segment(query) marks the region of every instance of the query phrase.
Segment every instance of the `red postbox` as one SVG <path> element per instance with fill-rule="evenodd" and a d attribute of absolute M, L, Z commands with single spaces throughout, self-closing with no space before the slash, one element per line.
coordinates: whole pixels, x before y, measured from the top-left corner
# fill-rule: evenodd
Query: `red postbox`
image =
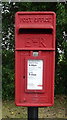
<path fill-rule="evenodd" d="M 56 16 L 54 12 L 17 12 L 15 18 L 15 102 L 17 106 L 52 106 L 54 102 L 54 81 L 55 63 L 55 46 L 56 22 Z"/>

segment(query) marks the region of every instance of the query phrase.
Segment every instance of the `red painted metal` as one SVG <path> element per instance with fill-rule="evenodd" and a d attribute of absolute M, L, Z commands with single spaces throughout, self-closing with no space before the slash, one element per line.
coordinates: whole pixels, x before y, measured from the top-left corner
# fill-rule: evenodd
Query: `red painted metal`
<path fill-rule="evenodd" d="M 54 103 L 54 82 L 55 64 L 55 44 L 56 38 L 55 40 L 56 30 L 56 16 L 54 12 L 17 12 L 15 18 L 15 102 L 17 106 L 52 106 Z M 27 83 L 28 77 L 27 79 L 28 65 L 28 61 L 29 59 L 34 60 L 43 60 L 43 72 L 42 70 L 43 78 L 43 85 L 38 85 L 40 86 L 38 87 L 43 86 L 43 89 L 41 90 L 31 90 L 27 89 Z M 33 52 L 36 51 L 38 52 L 38 56 L 33 56 Z"/>

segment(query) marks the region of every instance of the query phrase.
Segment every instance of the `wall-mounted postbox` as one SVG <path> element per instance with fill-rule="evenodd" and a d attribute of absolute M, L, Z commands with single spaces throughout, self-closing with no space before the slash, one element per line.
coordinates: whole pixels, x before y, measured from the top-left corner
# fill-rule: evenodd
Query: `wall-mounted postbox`
<path fill-rule="evenodd" d="M 17 12 L 15 18 L 15 101 L 16 105 L 21 106 L 52 106 L 54 102 L 54 81 L 55 63 L 55 38 L 56 30 L 55 32 L 56 26 L 56 16 L 54 12 Z"/>

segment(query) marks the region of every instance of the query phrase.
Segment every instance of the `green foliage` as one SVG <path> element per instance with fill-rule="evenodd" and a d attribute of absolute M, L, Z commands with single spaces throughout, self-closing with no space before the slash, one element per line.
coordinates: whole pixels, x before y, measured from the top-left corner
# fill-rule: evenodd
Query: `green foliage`
<path fill-rule="evenodd" d="M 59 3 L 58 5 L 57 3 L 57 13 L 56 11 L 57 19 L 57 51 L 56 55 L 57 53 L 56 59 L 56 63 L 57 61 L 56 66 L 56 74 L 55 89 L 55 93 L 58 94 L 67 94 L 67 89 L 66 91 L 67 83 L 66 81 L 67 77 L 67 73 L 66 75 L 67 67 L 67 48 L 66 50 L 67 46 L 67 43 L 66 38 L 63 37 L 63 32 L 65 31 L 66 33 L 67 25 L 66 27 L 67 23 L 66 20 L 67 16 L 66 12 L 66 8 L 64 4 Z M 60 49 L 61 53 L 59 53 L 58 47 Z"/>
<path fill-rule="evenodd" d="M 14 36 L 15 20 L 15 13 L 18 11 L 52 11 L 56 12 L 57 20 L 56 24 L 57 26 L 57 31 L 56 40 L 57 38 L 56 47 L 56 72 L 55 89 L 55 94 L 66 94 L 67 92 L 66 87 L 66 83 L 67 73 L 66 75 L 67 67 L 67 43 L 65 39 L 63 37 L 63 32 L 67 30 L 67 5 L 66 5 L 63 3 L 57 3 L 49 2 L 51 3 L 47 2 L 48 3 L 44 2 L 17 2 L 15 3 L 11 2 L 10 4 L 7 2 L 3 3 L 2 4 L 2 18 L 3 26 L 2 24 L 3 32 L 2 30 L 3 36 L 3 40 L 2 44 L 3 52 L 3 82 L 2 81 L 3 85 L 3 99 L 13 99 L 14 97 L 14 46 L 15 40 Z M 60 49 L 61 51 L 61 53 L 59 53 L 59 51 Z M 59 50 L 58 49 L 59 47 Z"/>
<path fill-rule="evenodd" d="M 2 68 L 3 73 L 2 76 L 3 74 L 3 79 L 2 84 L 3 90 L 2 88 L 3 99 L 12 99 L 14 96 L 14 52 L 13 52 L 10 50 L 3 50 L 3 54 L 2 52 L 3 58 L 3 70 Z"/>

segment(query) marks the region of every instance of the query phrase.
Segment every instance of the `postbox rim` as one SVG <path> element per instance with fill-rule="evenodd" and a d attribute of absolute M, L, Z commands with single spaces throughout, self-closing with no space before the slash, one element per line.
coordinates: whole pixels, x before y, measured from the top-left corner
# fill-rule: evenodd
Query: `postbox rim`
<path fill-rule="evenodd" d="M 42 14 L 40 15 L 45 14 L 54 14 L 52 15 L 56 16 L 56 13 L 53 11 L 41 11 L 43 12 L 37 11 L 19 11 L 18 13 L 17 11 L 15 15 L 20 14 L 18 15 L 26 14 L 24 15 L 31 14 L 29 15 L 34 14 L 32 15 L 37 14 Z"/>
<path fill-rule="evenodd" d="M 19 29 L 36 29 L 34 28 L 39 29 L 53 29 L 53 26 L 51 25 L 49 25 L 47 26 L 48 25 L 42 26 L 43 25 L 39 26 L 30 26 L 30 25 L 27 27 L 23 25 L 19 25 L 21 26 L 17 25 L 19 26 Z"/>

